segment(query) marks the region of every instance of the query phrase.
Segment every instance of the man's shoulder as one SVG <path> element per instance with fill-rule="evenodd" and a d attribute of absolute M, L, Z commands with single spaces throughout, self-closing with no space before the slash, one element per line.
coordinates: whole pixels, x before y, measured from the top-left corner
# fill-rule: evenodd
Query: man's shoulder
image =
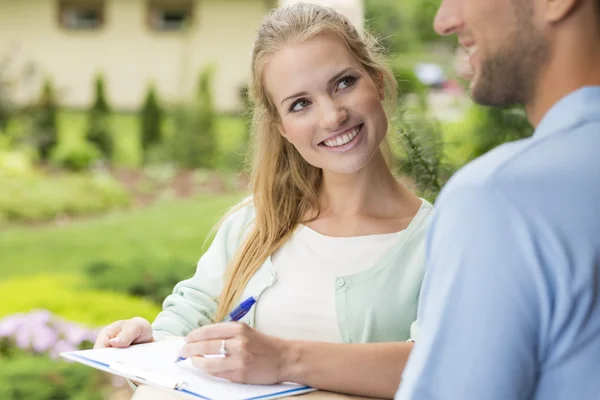
<path fill-rule="evenodd" d="M 485 193 L 489 193 L 489 189 L 497 191 L 500 190 L 507 184 L 514 181 L 514 171 L 519 168 L 512 168 L 521 162 L 522 155 L 531 147 L 531 143 L 530 139 L 525 139 L 501 145 L 484 155 L 470 162 L 457 171 L 445 186 L 442 191 L 436 204 L 438 206 L 447 197 L 451 194 L 458 191 L 465 191 Z"/>
<path fill-rule="evenodd" d="M 505 192 L 510 198 L 527 202 L 538 200 L 540 195 L 550 187 L 562 187 L 564 192 L 581 192 L 590 182 L 582 177 L 590 174 L 597 178 L 600 168 L 600 159 L 596 154 L 600 144 L 600 135 L 596 135 L 600 126 L 600 122 L 592 121 L 583 121 L 586 122 L 557 132 L 537 134 L 529 138 L 503 144 L 469 163 L 455 173 L 440 195 L 440 200 L 457 190 L 468 188 L 487 187 L 492 188 L 497 192 Z"/>

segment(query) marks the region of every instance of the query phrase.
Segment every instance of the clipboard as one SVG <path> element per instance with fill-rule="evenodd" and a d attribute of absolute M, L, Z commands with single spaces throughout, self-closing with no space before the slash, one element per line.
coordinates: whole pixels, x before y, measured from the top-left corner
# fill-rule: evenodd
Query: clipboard
<path fill-rule="evenodd" d="M 177 340 L 136 345 L 123 349 L 111 348 L 95 350 L 86 350 L 60 353 L 61 357 L 116 375 L 151 386 L 176 392 L 184 398 L 212 400 L 264 400 L 290 396 L 307 393 L 317 389 L 294 383 L 285 383 L 273 385 L 248 385 L 231 382 L 224 379 L 211 376 L 195 368 L 189 359 L 178 363 L 174 363 L 174 358 L 183 344 L 183 338 Z"/>

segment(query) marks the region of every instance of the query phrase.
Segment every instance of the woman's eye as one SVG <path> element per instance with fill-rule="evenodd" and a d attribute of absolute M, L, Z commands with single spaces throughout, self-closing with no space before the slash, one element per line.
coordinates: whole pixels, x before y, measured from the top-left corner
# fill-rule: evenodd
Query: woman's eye
<path fill-rule="evenodd" d="M 345 89 L 351 86 L 355 83 L 357 79 L 351 76 L 349 76 L 342 78 L 338 83 L 338 89 Z"/>
<path fill-rule="evenodd" d="M 294 102 L 290 108 L 291 113 L 292 112 L 295 112 L 300 111 L 306 107 L 310 104 L 308 101 L 309 100 L 301 99 L 295 102 Z"/>

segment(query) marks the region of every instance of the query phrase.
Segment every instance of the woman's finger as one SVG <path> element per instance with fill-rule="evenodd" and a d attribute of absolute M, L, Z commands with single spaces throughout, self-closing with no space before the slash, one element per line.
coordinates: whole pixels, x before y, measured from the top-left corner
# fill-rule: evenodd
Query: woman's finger
<path fill-rule="evenodd" d="M 110 338 L 104 333 L 100 333 L 97 338 L 94 344 L 93 348 L 96 349 L 100 349 L 110 347 Z"/>
<path fill-rule="evenodd" d="M 191 357 L 192 364 L 197 368 L 211 375 L 214 375 L 229 372 L 235 372 L 237 368 L 236 366 L 237 362 L 230 357 L 220 358 L 207 358 L 199 356 Z"/>
<path fill-rule="evenodd" d="M 144 320 L 135 318 L 125 322 L 117 336 L 110 340 L 111 347 L 127 347 L 134 343 L 147 342 L 151 340 L 152 334 L 150 325 Z"/>
<path fill-rule="evenodd" d="M 223 339 L 227 339 L 244 334 L 247 330 L 251 329 L 246 324 L 237 322 L 227 322 L 225 323 L 219 323 L 210 325 L 206 325 L 192 331 L 186 337 L 186 343 L 208 340 Z"/>
<path fill-rule="evenodd" d="M 241 375 L 239 371 L 223 371 L 225 372 L 212 373 L 213 376 L 229 380 L 229 381 L 239 383 L 246 383 L 245 379 L 244 379 L 242 373 Z"/>
<path fill-rule="evenodd" d="M 104 348 L 111 347 L 110 340 L 116 337 L 120 331 L 123 325 L 124 321 L 117 321 L 109 325 L 102 330 L 98 336 L 94 345 L 94 349 Z"/>
<path fill-rule="evenodd" d="M 186 358 L 194 356 L 201 356 L 211 354 L 220 354 L 222 340 L 216 340 L 208 340 L 198 341 L 190 343 L 186 343 L 181 350 L 180 356 Z M 227 344 L 228 340 L 225 340 L 226 347 L 228 351 L 230 350 Z"/>

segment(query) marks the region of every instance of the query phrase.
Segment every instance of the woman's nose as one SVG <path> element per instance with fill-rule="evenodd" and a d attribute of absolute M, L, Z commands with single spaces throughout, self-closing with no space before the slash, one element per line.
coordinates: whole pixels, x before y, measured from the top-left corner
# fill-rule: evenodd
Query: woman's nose
<path fill-rule="evenodd" d="M 324 105 L 321 114 L 321 127 L 326 130 L 330 131 L 334 131 L 338 129 L 348 118 L 348 113 L 346 108 L 332 101 L 331 101 Z"/>

